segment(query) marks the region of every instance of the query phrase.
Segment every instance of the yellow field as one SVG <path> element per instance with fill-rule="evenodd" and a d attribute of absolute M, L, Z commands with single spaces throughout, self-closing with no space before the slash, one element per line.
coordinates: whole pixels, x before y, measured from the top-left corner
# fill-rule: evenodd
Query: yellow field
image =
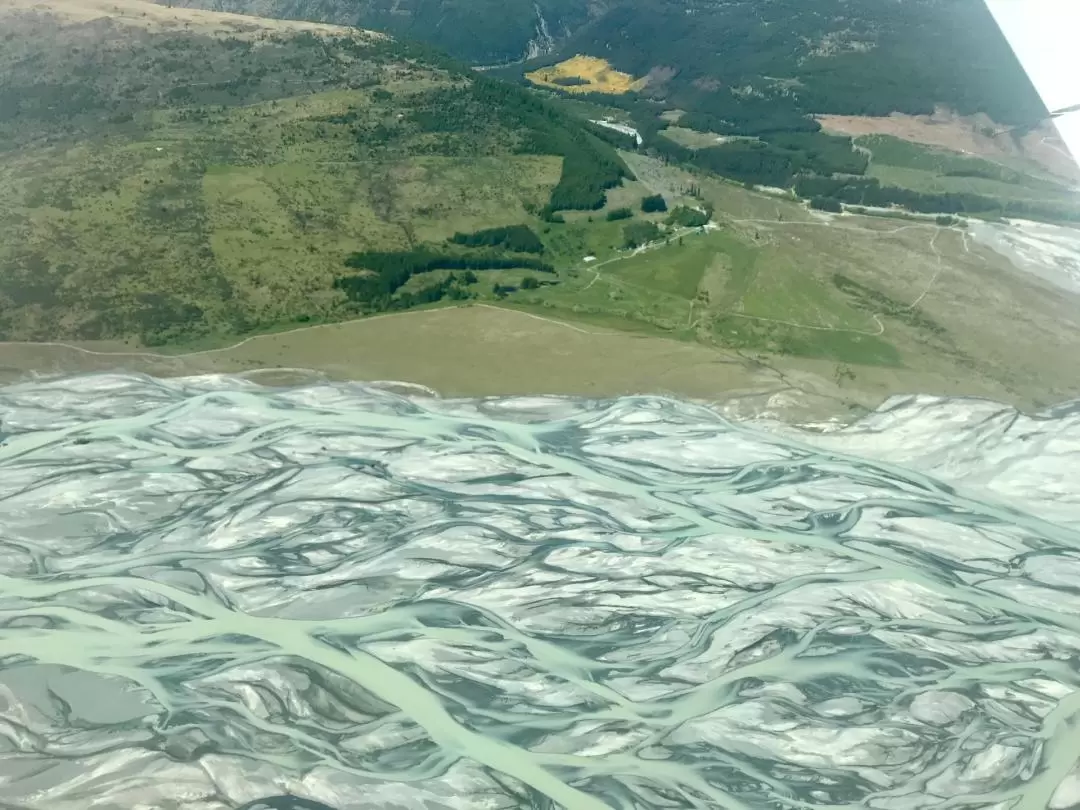
<path fill-rule="evenodd" d="M 614 94 L 623 94 L 641 89 L 646 84 L 644 79 L 635 80 L 631 75 L 615 70 L 607 60 L 584 55 L 577 55 L 572 58 L 550 67 L 541 68 L 525 76 L 534 84 L 573 93 L 596 92 Z M 568 84 L 559 82 L 576 79 L 585 82 L 580 84 Z"/>

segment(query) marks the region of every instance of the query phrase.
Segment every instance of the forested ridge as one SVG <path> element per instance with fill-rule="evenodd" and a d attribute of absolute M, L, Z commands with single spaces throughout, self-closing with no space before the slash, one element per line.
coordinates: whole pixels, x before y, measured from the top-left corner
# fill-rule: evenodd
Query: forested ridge
<path fill-rule="evenodd" d="M 668 160 L 686 164 L 744 182 L 786 188 L 791 187 L 797 177 L 806 173 L 829 175 L 837 173 L 861 175 L 867 170 L 869 159 L 865 153 L 854 149 L 851 139 L 817 132 L 777 133 L 766 140 L 738 140 L 702 149 L 690 149 L 662 136 L 651 141 L 650 147 L 655 153 Z"/>
<path fill-rule="evenodd" d="M 935 104 L 944 104 L 964 114 L 983 111 L 1002 124 L 1028 125 L 1047 113 L 982 0 L 590 0 L 366 0 L 180 0 L 179 4 L 268 16 L 324 21 L 388 31 L 400 38 L 426 42 L 468 63 L 488 66 L 522 60 L 531 44 L 545 51 L 524 70 L 581 52 L 609 59 L 619 69 L 641 77 L 661 67 L 668 79 L 651 83 L 648 93 L 682 109 L 708 111 L 716 103 L 708 97 L 721 88 L 749 88 L 774 100 L 786 96 L 803 112 L 883 116 L 894 111 L 916 114 L 932 112 Z M 522 67 L 508 67 L 507 76 L 521 77 Z"/>
<path fill-rule="evenodd" d="M 763 108 L 752 115 L 757 122 L 769 119 L 764 110 L 771 109 L 774 120 L 767 126 L 778 127 L 793 113 L 828 113 L 857 115 L 930 114 L 939 103 L 964 114 L 983 111 L 1002 124 L 1029 125 L 1046 116 L 1046 110 L 982 0 L 724 0 L 637 0 L 616 6 L 569 39 L 547 62 L 575 53 L 588 53 L 608 59 L 617 69 L 642 77 L 657 68 L 670 68 L 667 78 L 650 83 L 646 93 L 675 107 L 713 118 L 729 113 L 731 93 L 742 94 L 743 109 Z"/>

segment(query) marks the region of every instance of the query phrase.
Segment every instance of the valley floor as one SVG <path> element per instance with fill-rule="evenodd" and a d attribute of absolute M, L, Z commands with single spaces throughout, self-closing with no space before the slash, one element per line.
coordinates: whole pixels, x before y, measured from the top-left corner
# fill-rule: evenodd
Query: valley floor
<path fill-rule="evenodd" d="M 797 422 L 852 418 L 874 408 L 890 396 L 915 392 L 984 397 L 1029 409 L 1038 404 L 989 379 L 952 377 L 930 370 L 859 366 L 857 379 L 837 375 L 833 360 L 752 354 L 654 335 L 628 333 L 491 304 L 471 304 L 391 314 L 246 338 L 232 346 L 182 354 L 165 354 L 108 343 L 0 343 L 0 382 L 14 382 L 29 376 L 130 371 L 163 377 L 211 374 L 239 374 L 268 385 L 288 385 L 318 377 L 398 383 L 432 390 L 443 396 L 475 396 L 547 394 L 601 398 L 638 394 L 667 395 L 713 403 L 735 416 L 767 416 Z"/>
<path fill-rule="evenodd" d="M 725 404 L 746 415 L 762 413 L 798 421 L 857 415 L 894 391 L 926 389 L 927 383 L 896 373 L 883 375 L 872 391 L 847 388 L 827 378 L 833 364 L 795 363 L 776 367 L 732 352 L 663 337 L 628 334 L 501 307 L 482 304 L 405 312 L 249 338 L 231 347 L 177 355 L 128 350 L 111 344 L 0 344 L 0 382 L 14 382 L 30 374 L 42 375 L 131 371 L 158 376 L 182 376 L 219 373 L 248 375 L 261 384 L 289 384 L 321 375 L 331 379 L 405 383 L 431 389 L 444 396 L 485 396 L 541 393 L 602 398 L 635 394 L 657 394 Z"/>
<path fill-rule="evenodd" d="M 720 404 L 730 413 L 806 421 L 854 417 L 898 394 L 922 393 L 983 397 L 1031 410 L 1080 396 L 1080 307 L 1077 293 L 1047 281 L 1048 263 L 1060 263 L 1052 251 L 1003 250 L 1001 242 L 1021 237 L 1035 226 L 973 223 L 963 228 L 869 216 L 814 213 L 796 202 L 706 179 L 699 192 L 715 208 L 714 223 L 705 229 L 685 229 L 635 252 L 614 248 L 623 223 L 581 213 L 543 233 L 548 248 L 560 261 L 559 283 L 499 297 L 487 292 L 492 279 L 513 283 L 515 271 L 488 271 L 472 300 L 336 323 L 292 327 L 209 345 L 152 350 L 122 342 L 0 343 L 0 379 L 11 382 L 30 374 L 62 374 L 127 370 L 162 376 L 220 373 L 250 375 L 261 383 L 282 384 L 316 375 L 342 380 L 393 381 L 430 388 L 446 397 L 544 393 L 602 398 L 630 394 L 670 395 Z M 673 197 L 693 178 L 644 158 L 632 158 L 638 181 L 613 192 L 609 206 L 626 205 L 649 191 Z M 1036 229 L 1043 243 L 1055 244 L 1077 232 L 1043 225 Z"/>

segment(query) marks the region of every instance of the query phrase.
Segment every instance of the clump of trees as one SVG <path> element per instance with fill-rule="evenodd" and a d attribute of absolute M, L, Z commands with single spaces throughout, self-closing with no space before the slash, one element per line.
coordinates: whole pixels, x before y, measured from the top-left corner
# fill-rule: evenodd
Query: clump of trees
<path fill-rule="evenodd" d="M 613 209 L 606 214 L 607 221 L 617 221 L 632 218 L 633 214 L 632 210 L 626 206 L 621 208 Z"/>
<path fill-rule="evenodd" d="M 456 232 L 450 240 L 454 243 L 471 247 L 497 247 L 512 252 L 518 252 L 538 254 L 544 252 L 544 245 L 539 236 L 526 225 L 514 225 L 502 227 L 486 229 L 470 233 Z"/>
<path fill-rule="evenodd" d="M 641 203 L 641 210 L 645 213 L 654 213 L 665 212 L 668 210 L 666 201 L 661 194 L 656 194 L 643 197 Z"/>
<path fill-rule="evenodd" d="M 841 202 L 831 197 L 816 196 L 810 199 L 810 207 L 814 209 L 828 212 L 839 213 L 843 212 L 843 206 Z"/>
<path fill-rule="evenodd" d="M 702 227 L 710 221 L 712 211 L 710 206 L 706 206 L 704 210 L 700 210 L 684 206 L 677 206 L 669 215 L 667 219 L 667 224 L 671 226 L 684 227 Z"/>
<path fill-rule="evenodd" d="M 345 262 L 346 266 L 362 272 L 340 276 L 334 280 L 334 288 L 343 291 L 350 301 L 363 304 L 370 310 L 379 311 L 400 307 L 400 300 L 410 301 L 410 305 L 427 302 L 422 296 L 440 296 L 436 300 L 452 292 L 451 288 L 440 282 L 417 293 L 405 292 L 393 298 L 412 276 L 437 270 L 467 270 L 460 280 L 465 284 L 476 282 L 475 270 L 524 268 L 543 273 L 554 273 L 554 267 L 538 259 L 494 254 L 452 254 L 440 253 L 427 248 L 420 248 L 415 250 L 382 252 L 373 251 L 353 253 Z"/>
<path fill-rule="evenodd" d="M 402 310 L 429 303 L 434 303 L 445 298 L 453 300 L 463 300 L 469 297 L 464 278 L 458 274 L 451 274 L 436 283 L 426 286 L 415 292 L 411 291 L 403 291 L 394 298 L 385 302 L 384 310 Z"/>
<path fill-rule="evenodd" d="M 619 149 L 630 151 L 635 151 L 638 147 L 638 142 L 636 136 L 614 129 L 589 122 L 584 125 L 589 133 Z"/>
<path fill-rule="evenodd" d="M 559 182 L 552 191 L 547 209 L 553 212 L 561 210 L 598 210 L 607 203 L 606 191 L 620 184 L 623 178 L 633 178 L 629 171 L 615 154 L 608 155 L 588 144 L 574 143 L 564 155 L 563 167 Z M 559 154 L 537 147 L 538 154 Z"/>
<path fill-rule="evenodd" d="M 852 150 L 850 140 L 817 132 L 772 133 L 759 140 L 740 140 L 693 151 L 661 136 L 652 146 L 653 151 L 666 161 L 687 164 L 742 182 L 749 189 L 762 185 L 791 188 L 816 209 L 834 212 L 843 211 L 843 205 L 870 207 L 898 207 L 917 213 L 948 214 L 976 213 L 1064 222 L 1080 222 L 1080 211 L 1072 206 L 1048 201 L 1026 200 L 1005 200 L 974 193 L 927 193 L 896 186 L 883 186 L 879 179 L 863 176 L 868 165 L 868 155 Z"/>
<path fill-rule="evenodd" d="M 637 221 L 623 227 L 623 238 L 624 246 L 632 249 L 640 247 L 658 239 L 662 235 L 662 231 L 654 222 L 646 221 Z"/>
<path fill-rule="evenodd" d="M 793 97 L 780 95 L 761 96 L 744 94 L 731 87 L 722 87 L 712 92 L 699 94 L 694 97 L 689 111 L 680 121 L 680 125 L 697 130 L 728 134 L 762 136 L 774 133 L 805 132 L 814 132 L 820 129 L 820 125 L 803 111 Z"/>
<path fill-rule="evenodd" d="M 774 149 L 792 153 L 794 162 L 804 170 L 825 174 L 838 173 L 856 175 L 864 175 L 868 167 L 870 158 L 866 152 L 855 149 L 852 137 L 832 135 L 819 131 L 797 131 L 795 132 L 778 132 L 764 136 L 764 141 Z"/>

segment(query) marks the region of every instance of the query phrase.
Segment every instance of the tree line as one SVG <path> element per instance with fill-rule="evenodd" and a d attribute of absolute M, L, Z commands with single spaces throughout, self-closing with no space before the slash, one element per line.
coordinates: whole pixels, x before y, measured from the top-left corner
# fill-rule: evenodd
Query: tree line
<path fill-rule="evenodd" d="M 920 192 L 901 187 L 884 185 L 876 178 L 835 178 L 809 176 L 797 177 L 794 188 L 799 196 L 816 201 L 815 207 L 825 210 L 838 210 L 841 204 L 886 208 L 897 206 L 913 212 L 940 214 L 985 214 L 1033 218 L 1062 221 L 1080 221 L 1080 211 L 1051 203 L 1036 201 L 1005 200 L 973 193 L 934 193 Z"/>
<path fill-rule="evenodd" d="M 533 230 L 526 225 L 514 225 L 487 229 L 469 233 L 456 232 L 449 240 L 453 243 L 471 247 L 497 247 L 512 252 L 517 252 L 538 254 L 544 252 L 544 244 Z"/>
<path fill-rule="evenodd" d="M 623 227 L 623 243 L 625 248 L 636 249 L 660 238 L 663 233 L 656 223 L 649 221 L 637 221 Z"/>
<path fill-rule="evenodd" d="M 437 270 L 481 270 L 527 268 L 537 272 L 554 273 L 554 266 L 537 259 L 490 254 L 471 254 L 461 255 L 440 253 L 427 248 L 421 248 L 408 251 L 370 251 L 353 253 L 345 261 L 346 267 L 363 272 L 336 277 L 333 287 L 342 291 L 350 301 L 364 304 L 374 309 L 386 309 L 390 304 L 392 298 L 412 276 Z"/>
<path fill-rule="evenodd" d="M 814 132 L 773 133 L 768 140 L 737 140 L 696 150 L 687 148 L 665 137 L 658 138 L 652 148 L 659 156 L 673 162 L 688 164 L 741 182 L 786 188 L 791 187 L 797 175 L 809 172 L 826 175 L 837 174 L 863 175 L 869 166 L 869 156 L 853 149 L 851 139 Z"/>
<path fill-rule="evenodd" d="M 585 126 L 588 132 L 601 140 L 606 142 L 619 149 L 630 151 L 634 151 L 639 147 L 635 136 L 610 128 L 587 122 Z"/>
<path fill-rule="evenodd" d="M 700 211 L 686 206 L 678 206 L 668 215 L 667 222 L 670 225 L 680 227 L 702 227 L 710 221 L 712 212 L 711 206 L 706 206 L 704 211 Z"/>

